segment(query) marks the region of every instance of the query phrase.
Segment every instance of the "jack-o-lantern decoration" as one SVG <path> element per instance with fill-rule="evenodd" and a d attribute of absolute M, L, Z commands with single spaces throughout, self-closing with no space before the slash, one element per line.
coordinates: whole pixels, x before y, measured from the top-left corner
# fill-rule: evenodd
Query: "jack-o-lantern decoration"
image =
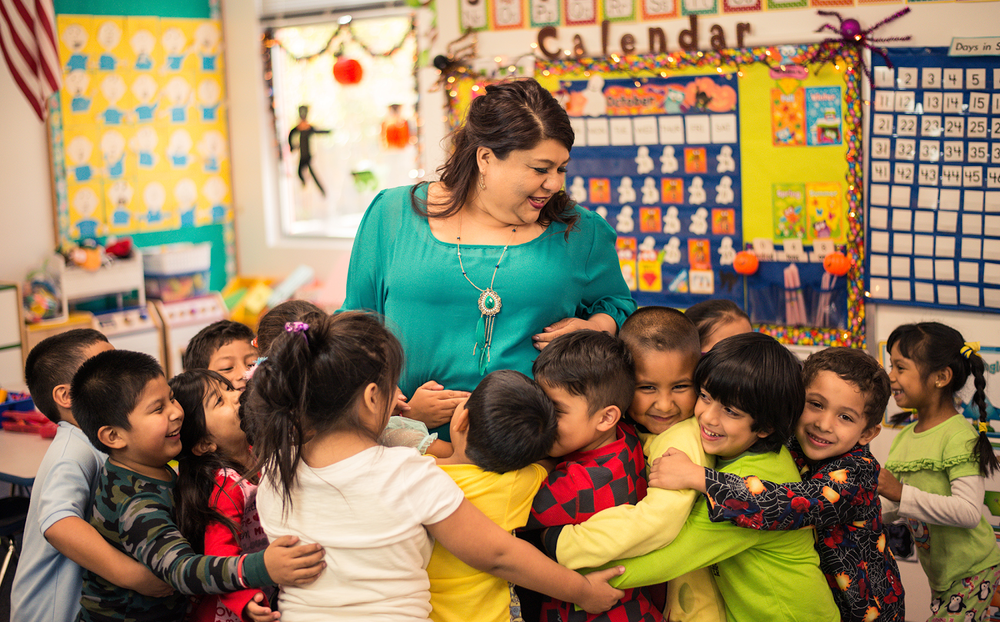
<path fill-rule="evenodd" d="M 345 85 L 354 85 L 361 81 L 363 74 L 363 68 L 357 60 L 343 57 L 338 59 L 333 68 L 333 74 L 338 83 Z"/>
<path fill-rule="evenodd" d="M 745 250 L 737 253 L 734 259 L 733 265 L 734 269 L 737 273 L 745 276 L 749 276 L 755 274 L 759 267 L 759 260 L 753 251 Z"/>
<path fill-rule="evenodd" d="M 842 252 L 836 251 L 825 256 L 823 263 L 825 271 L 835 276 L 840 277 L 846 275 L 851 265 L 849 258 Z"/>

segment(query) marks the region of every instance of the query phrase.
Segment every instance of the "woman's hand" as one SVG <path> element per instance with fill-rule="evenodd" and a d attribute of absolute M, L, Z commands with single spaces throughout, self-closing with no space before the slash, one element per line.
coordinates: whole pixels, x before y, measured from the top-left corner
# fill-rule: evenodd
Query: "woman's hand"
<path fill-rule="evenodd" d="M 603 331 L 615 336 L 617 329 L 617 325 L 613 318 L 607 314 L 599 313 L 586 320 L 579 318 L 564 318 L 544 328 L 542 333 L 533 335 L 534 347 L 539 350 L 544 349 L 552 340 L 561 335 L 581 330 L 588 330 Z"/>
<path fill-rule="evenodd" d="M 395 401 L 392 413 L 392 415 L 403 415 L 409 412 L 411 408 L 407 402 L 407 397 L 398 386 L 396 389 Z"/>
<path fill-rule="evenodd" d="M 267 571 L 272 581 L 279 585 L 304 586 L 316 580 L 327 564 L 323 560 L 324 552 L 320 544 L 306 544 L 295 546 L 300 538 L 293 536 L 283 536 L 273 541 L 265 550 L 264 559 Z"/>
<path fill-rule="evenodd" d="M 648 482 L 648 486 L 669 490 L 694 489 L 705 493 L 705 475 L 704 468 L 692 462 L 684 452 L 671 446 L 661 457 L 652 460 Z"/>
<path fill-rule="evenodd" d="M 456 408 L 471 393 L 464 391 L 445 390 L 443 386 L 433 380 L 425 383 L 417 388 L 409 402 L 410 411 L 406 414 L 409 418 L 424 422 L 430 430 L 449 423 Z"/>
<path fill-rule="evenodd" d="M 879 495 L 883 496 L 891 501 L 900 502 L 901 494 L 903 485 L 891 472 L 883 467 L 880 471 L 877 491 Z"/>
<path fill-rule="evenodd" d="M 280 619 L 280 612 L 274 611 L 269 607 L 263 604 L 265 595 L 261 592 L 257 592 L 244 608 L 242 619 L 249 622 L 272 622 Z"/>

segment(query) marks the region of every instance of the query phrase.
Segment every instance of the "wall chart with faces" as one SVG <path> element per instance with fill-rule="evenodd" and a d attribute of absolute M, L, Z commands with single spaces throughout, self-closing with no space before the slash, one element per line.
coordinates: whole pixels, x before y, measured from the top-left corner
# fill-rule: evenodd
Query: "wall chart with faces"
<path fill-rule="evenodd" d="M 874 300 L 885 303 L 1000 312 L 1000 68 L 995 57 L 948 57 L 946 48 L 893 48 L 890 55 L 894 68 L 890 68 L 873 54 L 874 87 L 871 96 L 868 160 L 868 255 L 866 263 L 867 288 Z"/>
<path fill-rule="evenodd" d="M 640 305 L 658 304 L 684 308 L 707 298 L 729 298 L 744 306 L 744 286 L 732 267 L 735 254 L 743 248 L 739 139 L 738 81 L 734 75 L 694 76 L 643 79 L 607 79 L 596 73 L 584 80 L 564 80 L 555 94 L 566 106 L 576 137 L 566 180 L 567 190 L 574 200 L 602 215 L 616 231 L 619 260 L 624 277 Z"/>

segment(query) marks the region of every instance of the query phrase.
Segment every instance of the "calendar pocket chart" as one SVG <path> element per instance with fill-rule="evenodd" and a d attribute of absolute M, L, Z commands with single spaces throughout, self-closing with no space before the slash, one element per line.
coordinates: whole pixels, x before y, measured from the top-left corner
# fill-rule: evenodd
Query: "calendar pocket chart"
<path fill-rule="evenodd" d="M 882 303 L 1000 312 L 1000 68 L 993 57 L 948 57 L 946 48 L 890 48 L 891 68 L 873 54 L 874 88 L 872 92 L 868 157 L 868 255 L 866 259 L 866 288 L 872 299 Z"/>

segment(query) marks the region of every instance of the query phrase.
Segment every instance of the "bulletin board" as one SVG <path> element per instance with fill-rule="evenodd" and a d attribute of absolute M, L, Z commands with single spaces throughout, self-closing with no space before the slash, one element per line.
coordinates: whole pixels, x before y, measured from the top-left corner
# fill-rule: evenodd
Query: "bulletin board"
<path fill-rule="evenodd" d="M 639 305 L 664 305 L 682 309 L 702 300 L 727 297 L 743 307 L 759 329 L 791 345 L 864 345 L 864 316 L 861 265 L 863 246 L 858 157 L 861 107 L 853 61 L 841 59 L 823 66 L 806 66 L 818 48 L 806 46 L 778 47 L 619 58 L 536 61 L 535 77 L 566 106 L 576 137 L 567 174 L 567 191 L 575 201 L 603 216 L 618 233 L 617 247 L 623 274 Z M 836 249 L 854 260 L 846 278 L 834 279 L 823 270 L 822 259 Z M 760 261 L 758 272 L 744 278 L 732 267 L 738 251 L 751 247 Z"/>
<path fill-rule="evenodd" d="M 143 16 L 58 14 L 56 20 L 59 54 L 63 64 L 62 88 L 49 103 L 49 130 L 59 243 L 128 235 L 139 247 L 178 242 L 211 242 L 213 247 L 211 287 L 218 291 L 235 272 L 233 220 L 228 132 L 226 120 L 221 28 L 218 17 L 209 15 L 207 1 L 195 12 L 207 14 L 198 18 Z"/>
<path fill-rule="evenodd" d="M 866 261 L 867 286 L 873 300 L 883 303 L 1000 313 L 1000 141 L 1000 71 L 995 57 L 948 57 L 946 48 L 889 48 L 893 69 L 873 54 L 874 79 L 869 146 L 869 255 Z"/>

